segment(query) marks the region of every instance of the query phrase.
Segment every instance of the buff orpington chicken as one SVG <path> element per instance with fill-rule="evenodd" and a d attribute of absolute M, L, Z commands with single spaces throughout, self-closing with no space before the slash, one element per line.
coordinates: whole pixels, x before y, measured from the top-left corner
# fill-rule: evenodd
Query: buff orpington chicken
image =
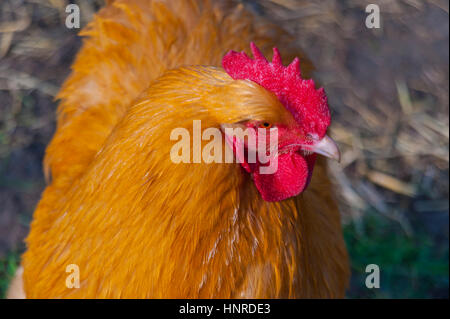
<path fill-rule="evenodd" d="M 343 298 L 349 278 L 349 267 L 334 190 L 327 173 L 325 156 L 339 159 L 337 145 L 326 135 L 331 119 L 325 92 L 308 79 L 313 68 L 296 46 L 288 32 L 250 12 L 240 3 L 232 1 L 184 0 L 110 0 L 81 33 L 84 43 L 58 96 L 60 100 L 56 133 L 47 149 L 44 163 L 48 184 L 35 211 L 21 267 L 9 291 L 9 297 L 45 298 Z M 245 161 L 250 147 L 245 137 L 223 135 L 223 152 L 231 149 L 240 160 L 233 163 L 214 161 L 173 161 L 171 132 L 181 127 L 193 134 L 193 121 L 201 121 L 202 129 L 242 128 L 258 134 L 261 129 L 278 132 L 277 171 L 269 174 L 261 174 L 262 162 Z M 67 265 L 76 265 L 79 270 L 79 287 L 68 287 Z M 280 57 L 293 63 L 284 66 Z M 244 153 L 237 151 L 243 145 Z"/>

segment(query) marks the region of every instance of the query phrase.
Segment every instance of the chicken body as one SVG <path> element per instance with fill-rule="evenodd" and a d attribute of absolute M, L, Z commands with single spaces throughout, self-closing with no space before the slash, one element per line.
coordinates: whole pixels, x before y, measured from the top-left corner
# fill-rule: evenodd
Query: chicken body
<path fill-rule="evenodd" d="M 274 95 L 251 81 L 234 80 L 219 67 L 223 55 L 230 50 L 244 50 L 252 40 L 266 52 L 275 44 L 288 53 L 288 58 L 300 53 L 287 45 L 289 38 L 283 31 L 250 15 L 243 7 L 231 2 L 212 3 L 205 0 L 126 1 L 116 0 L 103 9 L 82 33 L 86 38 L 73 66 L 73 71 L 61 90 L 57 132 L 47 150 L 45 161 L 47 174 L 52 177 L 35 212 L 22 263 L 25 293 L 28 298 L 256 298 L 343 297 L 349 276 L 347 256 L 341 230 L 340 218 L 324 162 L 318 159 L 309 188 L 301 195 L 278 202 L 267 202 L 262 199 L 249 176 L 238 164 L 201 163 L 191 164 L 174 164 L 170 158 L 171 147 L 170 132 L 179 127 L 192 131 L 192 120 L 201 120 L 204 128 L 247 120 L 271 119 L 275 122 L 290 116 Z M 67 288 L 67 265 L 78 265 L 80 273 L 80 288 Z M 303 74 L 308 74 L 310 67 L 302 63 Z"/>

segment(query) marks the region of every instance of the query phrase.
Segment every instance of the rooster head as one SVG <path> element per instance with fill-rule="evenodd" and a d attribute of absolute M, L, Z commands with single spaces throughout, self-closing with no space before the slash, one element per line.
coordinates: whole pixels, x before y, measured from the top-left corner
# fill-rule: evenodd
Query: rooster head
<path fill-rule="evenodd" d="M 254 132 L 257 141 L 260 141 L 261 129 L 266 129 L 270 131 L 268 135 L 276 129 L 278 149 L 274 158 L 269 159 L 269 161 L 277 160 L 277 168 L 273 173 L 263 174 L 260 169 L 264 164 L 259 162 L 249 163 L 245 158 L 244 154 L 237 154 L 240 144 L 244 145 L 245 153 L 249 153 L 249 145 L 245 140 L 235 136 L 226 140 L 233 149 L 241 164 L 246 171 L 252 175 L 255 184 L 263 199 L 267 201 L 280 201 L 297 195 L 305 190 L 311 178 L 317 153 L 340 161 L 340 153 L 334 141 L 326 135 L 331 119 L 325 92 L 323 88 L 316 89 L 313 80 L 302 79 L 300 71 L 300 62 L 297 57 L 288 67 L 283 66 L 279 50 L 274 47 L 272 62 L 267 61 L 255 44 L 251 43 L 251 49 L 255 59 L 252 59 L 243 52 L 236 52 L 232 51 L 225 55 L 222 62 L 223 67 L 230 77 L 235 80 L 247 80 L 255 83 L 275 95 L 281 104 L 290 114 L 290 118 L 274 124 L 270 119 L 259 121 L 252 120 L 229 124 L 225 127 L 240 127 Z"/>

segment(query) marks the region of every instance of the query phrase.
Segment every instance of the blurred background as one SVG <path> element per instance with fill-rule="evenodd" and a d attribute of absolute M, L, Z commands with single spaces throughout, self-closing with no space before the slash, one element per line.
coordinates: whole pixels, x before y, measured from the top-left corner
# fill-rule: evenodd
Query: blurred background
<path fill-rule="evenodd" d="M 352 262 L 352 279 L 347 298 L 448 298 L 449 290 L 449 61 L 449 2 L 445 0 L 385 0 L 328 0 L 318 1 L 294 0 L 240 0 L 256 13 L 277 21 L 294 34 L 296 40 L 316 66 L 315 78 L 325 87 L 333 114 L 331 134 L 339 143 L 343 156 L 342 164 L 329 164 L 340 190 L 339 199 L 342 210 L 345 236 Z M 66 5 L 73 2 L 80 6 L 83 27 L 103 4 L 102 0 L 0 0 L 0 298 L 4 292 L 19 262 L 34 208 L 45 185 L 41 165 L 46 146 L 55 130 L 56 93 L 69 72 L 71 63 L 81 43 L 76 30 L 64 27 Z M 381 269 L 381 289 L 368 289 L 365 285 L 365 266 L 376 263 Z M 366 6 L 371 3 L 378 4 L 381 12 L 381 29 L 369 29 L 365 27 Z"/>

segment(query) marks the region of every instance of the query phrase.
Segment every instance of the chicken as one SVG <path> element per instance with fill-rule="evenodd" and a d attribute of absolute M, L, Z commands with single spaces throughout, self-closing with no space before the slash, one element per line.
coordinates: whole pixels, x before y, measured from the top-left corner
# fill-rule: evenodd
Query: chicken
<path fill-rule="evenodd" d="M 344 297 L 349 277 L 348 260 L 341 229 L 340 217 L 324 160 L 318 153 L 337 158 L 337 148 L 325 134 L 331 120 L 324 91 L 315 89 L 313 80 L 304 80 L 313 68 L 303 55 L 293 46 L 290 36 L 282 29 L 248 13 L 243 6 L 232 1 L 181 0 L 117 0 L 107 4 L 81 34 L 86 38 L 59 96 L 57 131 L 46 151 L 45 166 L 49 182 L 35 211 L 22 261 L 24 291 L 27 298 L 323 298 Z M 202 128 L 240 127 L 255 131 L 262 127 L 277 127 L 279 137 L 278 170 L 272 174 L 261 174 L 258 169 L 262 164 L 243 161 L 239 163 L 174 163 L 171 159 L 173 144 L 169 136 L 174 129 L 184 128 L 192 133 L 194 120 L 201 120 Z M 67 265 L 76 265 L 79 269 L 80 288 L 66 287 Z M 277 44 L 286 60 L 298 56 L 302 62 L 301 76 L 298 58 L 288 67 L 282 66 L 280 53 L 275 48 L 271 64 L 265 58 Z M 236 145 L 250 146 L 236 136 L 223 143 L 223 152 L 231 147 L 238 157 Z M 235 51 L 247 51 L 251 42 L 253 57 Z"/>

